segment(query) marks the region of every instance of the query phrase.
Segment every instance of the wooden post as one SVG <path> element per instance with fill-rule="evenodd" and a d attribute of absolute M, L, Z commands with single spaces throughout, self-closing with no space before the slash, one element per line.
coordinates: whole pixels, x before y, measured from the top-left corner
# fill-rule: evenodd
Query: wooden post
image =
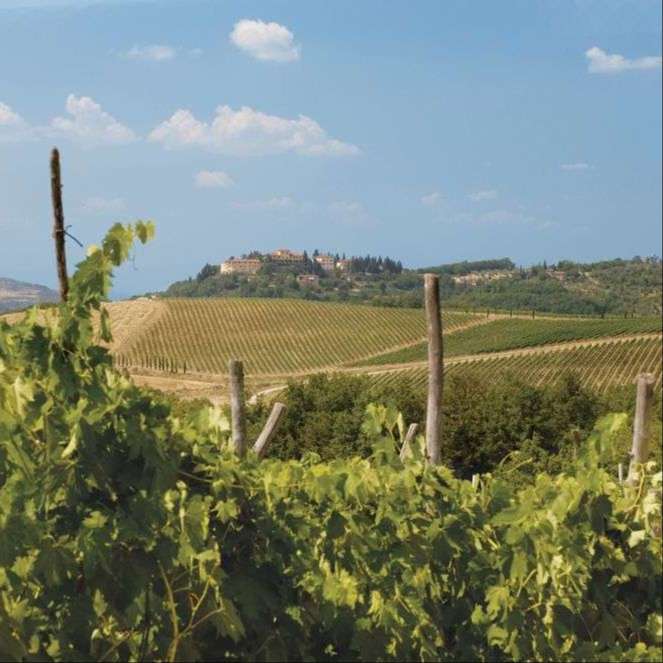
<path fill-rule="evenodd" d="M 413 454 L 411 447 L 416 435 L 418 428 L 418 423 L 414 423 L 409 426 L 405 436 L 405 438 L 401 448 L 399 456 L 402 461 L 409 457 L 411 457 Z"/>
<path fill-rule="evenodd" d="M 246 451 L 246 427 L 245 414 L 244 391 L 244 377 L 243 364 L 240 360 L 231 359 L 229 363 L 229 375 L 230 397 L 232 440 L 234 450 L 237 455 L 243 457 Z"/>
<path fill-rule="evenodd" d="M 64 217 L 62 199 L 62 191 L 59 152 L 55 147 L 51 154 L 50 164 L 52 203 L 54 220 L 53 235 L 55 245 L 57 269 L 60 289 L 60 297 L 63 302 L 67 300 L 68 292 L 68 279 L 66 263 Z"/>
<path fill-rule="evenodd" d="M 435 466 L 441 462 L 440 427 L 443 381 L 443 354 L 442 325 L 440 313 L 439 288 L 439 278 L 436 274 L 424 274 L 424 289 L 427 326 L 428 348 L 428 391 L 426 421 L 426 444 L 428 461 Z"/>
<path fill-rule="evenodd" d="M 628 482 L 632 485 L 639 481 L 639 467 L 647 461 L 649 451 L 648 446 L 648 433 L 650 413 L 654 395 L 653 388 L 655 381 L 654 376 L 649 373 L 640 373 L 636 379 L 636 405 L 633 432 L 632 450 L 630 454 L 631 458 L 628 476 Z"/>
<path fill-rule="evenodd" d="M 262 458 L 267 454 L 269 447 L 284 414 L 286 410 L 286 406 L 282 403 L 276 401 L 266 423 L 255 443 L 253 449 L 258 458 Z"/>

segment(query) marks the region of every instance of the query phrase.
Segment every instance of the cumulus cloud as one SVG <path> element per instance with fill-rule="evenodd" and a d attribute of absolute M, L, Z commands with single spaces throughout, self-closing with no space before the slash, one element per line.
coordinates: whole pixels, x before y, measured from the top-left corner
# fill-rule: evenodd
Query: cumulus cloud
<path fill-rule="evenodd" d="M 69 138 L 75 141 L 89 146 L 98 145 L 125 144 L 135 141 L 136 137 L 133 131 L 119 122 L 111 115 L 103 110 L 99 104 L 89 97 L 78 97 L 72 93 L 66 99 L 66 110 L 70 117 L 57 117 L 52 120 L 48 134 Z"/>
<path fill-rule="evenodd" d="M 13 111 L 11 107 L 4 103 L 0 102 L 0 126 L 20 126 L 25 124 L 24 120 L 23 120 L 19 114 Z"/>
<path fill-rule="evenodd" d="M 215 116 L 210 123 L 201 122 L 189 110 L 180 109 L 150 132 L 149 140 L 163 144 L 167 148 L 196 147 L 227 155 L 250 156 L 291 152 L 311 156 L 347 156 L 360 154 L 359 148 L 330 137 L 320 125 L 309 117 L 301 115 L 296 119 L 289 119 L 263 113 L 246 106 L 236 110 L 226 105 L 217 107 Z"/>
<path fill-rule="evenodd" d="M 567 171 L 581 171 L 588 170 L 592 168 L 588 163 L 582 162 L 578 162 L 574 163 L 561 164 L 560 169 Z"/>
<path fill-rule="evenodd" d="M 660 69 L 662 65 L 662 56 L 649 56 L 633 59 L 629 59 L 619 54 L 610 54 L 595 46 L 586 51 L 585 55 L 588 60 L 588 73 L 611 74 L 632 70 Z"/>
<path fill-rule="evenodd" d="M 256 59 L 265 61 L 286 62 L 296 61 L 300 58 L 301 46 L 294 44 L 294 34 L 284 26 L 274 22 L 267 23 L 260 20 L 243 19 L 236 23 L 230 35 L 230 39 L 233 44 Z"/>
<path fill-rule="evenodd" d="M 122 54 L 125 58 L 137 60 L 160 62 L 174 59 L 177 54 L 177 49 L 167 45 L 154 44 L 142 46 L 135 45 L 128 51 Z"/>
<path fill-rule="evenodd" d="M 295 202 L 290 196 L 283 196 L 281 197 L 274 197 L 266 200 L 262 200 L 242 202 L 236 202 L 232 203 L 232 206 L 239 209 L 261 210 L 278 209 L 291 208 L 295 206 Z"/>
<path fill-rule="evenodd" d="M 26 138 L 29 132 L 29 127 L 26 121 L 7 104 L 0 102 L 0 142 L 13 142 Z"/>
<path fill-rule="evenodd" d="M 473 193 L 469 195 L 470 199 L 476 202 L 487 201 L 496 199 L 498 196 L 498 191 L 494 189 L 488 189 L 486 190 L 481 190 Z"/>
<path fill-rule="evenodd" d="M 222 171 L 210 171 L 205 170 L 197 172 L 194 177 L 195 186 L 199 188 L 227 188 L 233 185 L 235 183 L 228 174 Z"/>
<path fill-rule="evenodd" d="M 125 210 L 126 206 L 124 200 L 120 198 L 91 197 L 84 200 L 81 205 L 82 209 L 87 212 L 99 213 L 118 212 Z"/>
<path fill-rule="evenodd" d="M 430 207 L 434 207 L 438 205 L 443 199 L 442 193 L 436 191 L 421 197 L 421 203 L 426 206 Z"/>

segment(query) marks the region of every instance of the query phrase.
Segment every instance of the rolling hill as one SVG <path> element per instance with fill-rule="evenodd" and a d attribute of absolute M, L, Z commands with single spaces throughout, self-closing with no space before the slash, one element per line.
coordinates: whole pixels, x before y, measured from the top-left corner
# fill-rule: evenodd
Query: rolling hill
<path fill-rule="evenodd" d="M 238 358 L 244 361 L 249 393 L 273 393 L 290 380 L 323 371 L 371 374 L 376 381 L 389 381 L 404 375 L 418 385 L 426 382 L 425 318 L 423 310 L 288 300 L 221 298 L 195 299 L 145 298 L 107 304 L 114 337 L 110 347 L 117 365 L 133 374 L 137 382 L 187 397 L 204 397 L 223 401 L 226 387 L 228 359 Z M 623 318 L 541 317 L 444 311 L 443 318 L 445 337 L 445 362 L 447 374 L 470 372 L 488 381 L 500 381 L 511 373 L 534 385 L 557 380 L 564 372 L 573 371 L 587 384 L 600 391 L 612 385 L 629 384 L 639 371 L 653 372 L 660 386 L 662 321 L 660 317 Z M 5 317 L 14 320 L 19 313 Z"/>

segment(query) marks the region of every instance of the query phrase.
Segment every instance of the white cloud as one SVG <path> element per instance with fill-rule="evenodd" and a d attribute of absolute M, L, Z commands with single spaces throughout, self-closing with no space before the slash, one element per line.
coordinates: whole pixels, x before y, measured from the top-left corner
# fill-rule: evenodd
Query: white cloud
<path fill-rule="evenodd" d="M 662 64 L 662 60 L 661 56 L 648 56 L 635 59 L 630 59 L 618 54 L 609 54 L 595 46 L 586 51 L 585 54 L 588 60 L 588 69 L 589 73 L 611 74 L 631 70 L 661 69 Z"/>
<path fill-rule="evenodd" d="M 578 162 L 574 163 L 561 164 L 560 169 L 567 171 L 580 171 L 589 170 L 593 167 L 587 163 L 583 162 Z"/>
<path fill-rule="evenodd" d="M 301 50 L 299 45 L 294 44 L 294 35 L 286 27 L 274 22 L 267 23 L 260 20 L 243 19 L 236 23 L 230 35 L 230 41 L 239 48 L 258 60 L 281 62 L 291 62 L 299 59 Z"/>
<path fill-rule="evenodd" d="M 421 203 L 426 206 L 430 207 L 434 207 L 438 205 L 443 199 L 442 193 L 436 191 L 421 197 Z"/>
<path fill-rule="evenodd" d="M 288 196 L 283 196 L 281 197 L 275 197 L 265 200 L 242 202 L 236 202 L 232 203 L 233 207 L 240 209 L 252 209 L 257 210 L 278 209 L 291 208 L 295 206 L 295 201 Z"/>
<path fill-rule="evenodd" d="M 133 131 L 119 122 L 112 116 L 103 110 L 99 104 L 89 97 L 80 97 L 70 94 L 66 101 L 66 110 L 71 117 L 57 117 L 52 120 L 48 134 L 66 137 L 86 145 L 99 145 L 122 144 L 132 142 L 137 139 Z"/>
<path fill-rule="evenodd" d="M 29 127 L 25 120 L 8 105 L 0 101 L 0 142 L 12 142 L 21 140 L 29 136 Z"/>
<path fill-rule="evenodd" d="M 227 188 L 233 185 L 235 183 L 228 174 L 222 171 L 210 171 L 204 170 L 198 172 L 194 177 L 195 186 L 199 188 Z"/>
<path fill-rule="evenodd" d="M 101 213 L 114 212 L 119 212 L 125 210 L 126 206 L 124 200 L 120 198 L 111 198 L 111 199 L 100 197 L 91 197 L 84 200 L 81 205 L 82 209 L 87 212 Z"/>
<path fill-rule="evenodd" d="M 15 112 L 7 104 L 0 102 L 0 126 L 20 126 L 25 124 L 24 120 Z"/>
<path fill-rule="evenodd" d="M 171 118 L 158 125 L 149 135 L 149 140 L 161 143 L 167 148 L 198 147 L 222 154 L 246 156 L 292 152 L 312 156 L 343 156 L 360 154 L 359 148 L 328 136 L 319 124 L 310 118 L 301 115 L 295 120 L 266 114 L 245 106 L 236 111 L 228 106 L 219 106 L 211 123 L 200 122 L 189 110 L 181 109 L 175 112 Z"/>
<path fill-rule="evenodd" d="M 489 189 L 487 190 L 481 190 L 473 193 L 469 195 L 470 199 L 476 202 L 492 200 L 496 199 L 498 196 L 498 191 L 494 189 Z"/>
<path fill-rule="evenodd" d="M 177 50 L 171 46 L 155 44 L 142 46 L 135 45 L 128 51 L 122 54 L 125 58 L 137 60 L 142 60 L 160 62 L 174 59 L 177 54 Z"/>

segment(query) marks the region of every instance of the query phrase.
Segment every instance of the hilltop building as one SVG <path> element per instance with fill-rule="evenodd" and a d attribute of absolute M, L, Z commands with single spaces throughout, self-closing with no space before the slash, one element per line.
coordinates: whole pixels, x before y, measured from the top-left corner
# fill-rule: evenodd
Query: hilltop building
<path fill-rule="evenodd" d="M 351 259 L 342 259 L 338 261 L 337 260 L 336 267 L 341 271 L 349 271 L 352 261 Z"/>
<path fill-rule="evenodd" d="M 269 254 L 269 256 L 273 262 L 284 264 L 291 264 L 302 263 L 304 260 L 304 254 L 301 252 L 292 251 L 288 249 L 277 249 Z"/>
<path fill-rule="evenodd" d="M 327 272 L 332 272 L 336 265 L 335 259 L 333 256 L 326 254 L 321 254 L 316 256 L 315 256 L 314 260 L 318 263 L 323 270 Z"/>
<path fill-rule="evenodd" d="M 257 258 L 236 258 L 232 257 L 221 264 L 221 273 L 227 274 L 231 273 L 242 274 L 255 274 L 259 271 L 263 264 L 261 260 Z"/>

